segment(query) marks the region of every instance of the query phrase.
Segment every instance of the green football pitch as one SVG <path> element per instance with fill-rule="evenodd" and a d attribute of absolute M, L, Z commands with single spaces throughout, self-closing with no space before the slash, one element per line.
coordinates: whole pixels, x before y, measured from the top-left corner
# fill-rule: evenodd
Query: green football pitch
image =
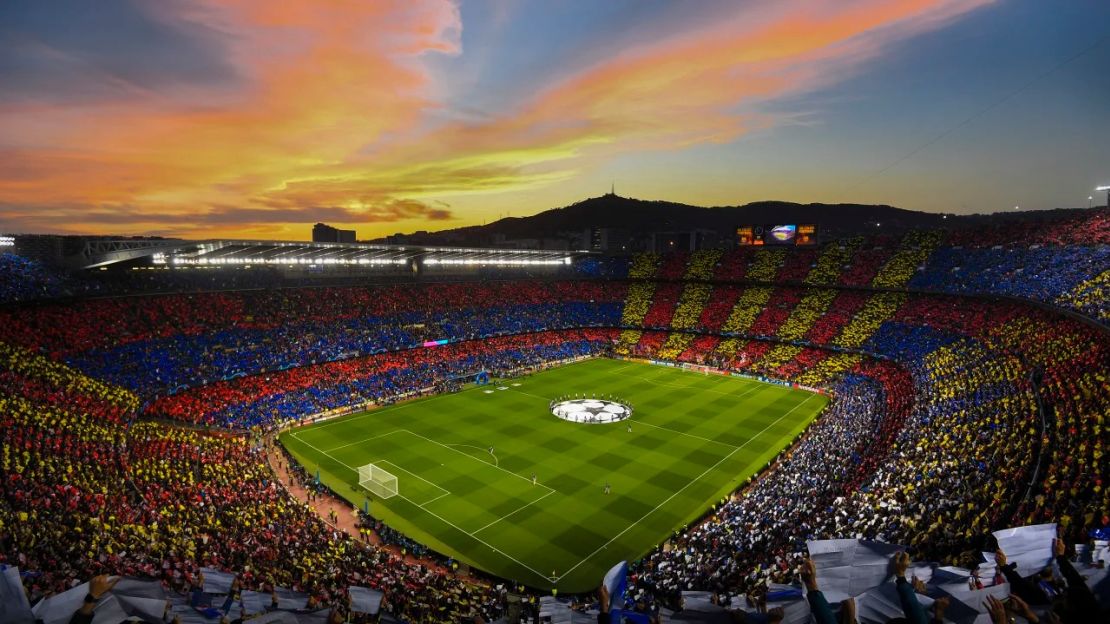
<path fill-rule="evenodd" d="M 801 433 L 828 402 L 824 396 L 773 384 L 620 360 L 592 359 L 519 378 L 368 411 L 285 432 L 280 439 L 307 470 L 360 509 L 368 500 L 372 515 L 418 541 L 477 568 L 537 588 L 579 593 L 597 587 L 607 569 L 620 560 L 635 560 L 697 518 L 759 470 Z M 611 424 L 579 424 L 558 419 L 548 411 L 551 399 L 576 394 L 618 396 L 635 407 L 631 419 Z M 374 463 L 397 477 L 398 495 L 379 500 L 358 485 L 358 466 Z"/>

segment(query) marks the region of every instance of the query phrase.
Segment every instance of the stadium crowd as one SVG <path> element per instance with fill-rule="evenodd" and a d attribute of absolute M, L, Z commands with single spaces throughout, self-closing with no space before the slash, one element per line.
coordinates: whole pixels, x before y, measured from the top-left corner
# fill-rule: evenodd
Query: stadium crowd
<path fill-rule="evenodd" d="M 614 326 L 618 322 L 624 291 L 622 285 L 606 286 L 590 282 L 497 282 L 485 284 L 287 289 L 99 299 L 78 306 L 50 304 L 0 311 L 0 339 L 48 354 L 98 378 L 126 387 L 148 400 L 188 388 L 237 377 L 421 346 L 427 340 L 455 341 L 566 328 Z"/>
<path fill-rule="evenodd" d="M 227 431 L 271 427 L 326 411 L 452 389 L 482 370 L 496 376 L 576 357 L 610 353 L 700 363 L 825 389 L 837 397 L 806 434 L 749 484 L 633 566 L 632 592 L 641 611 L 682 605 L 682 592 L 699 588 L 727 597 L 757 596 L 770 583 L 791 583 L 801 571 L 819 622 L 826 612 L 805 557 L 807 540 L 849 536 L 905 544 L 919 558 L 974 566 L 996 527 L 1056 521 L 1063 544 L 1082 544 L 1110 529 L 1110 495 L 1106 490 L 1105 423 L 1110 397 L 1110 337 L 1103 329 L 1025 303 L 962 297 L 961 292 L 991 292 L 1062 305 L 1104 321 L 1110 221 L 1094 212 L 1083 235 L 1041 227 L 864 237 L 796 255 L 782 249 L 744 249 L 723 254 L 640 254 L 626 264 L 631 281 L 529 282 L 289 289 L 120 298 L 15 306 L 0 310 L 0 564 L 19 566 L 32 601 L 103 573 L 155 578 L 180 593 L 195 587 L 202 567 L 236 571 L 240 588 L 289 587 L 328 605 L 342 600 L 347 585 L 362 585 L 384 590 L 386 611 L 413 623 L 497 618 L 503 610 L 506 588 L 469 580 L 365 543 L 331 527 L 288 493 L 269 467 L 259 438 Z M 1034 606 L 1054 608 L 1063 622 L 1084 622 L 1092 607 L 1060 551 L 1057 599 L 1004 571 L 1017 596 Z M 44 296 L 35 267 L 5 258 L 4 296 L 10 301 Z M 370 520 L 362 527 L 409 552 L 424 554 L 424 547 Z M 783 283 L 748 285 L 666 281 L 709 276 Z M 840 284 L 947 291 L 951 294 L 832 289 Z M 220 428 L 219 432 L 152 422 L 148 417 Z M 428 339 L 448 339 L 442 347 L 420 347 Z"/>
<path fill-rule="evenodd" d="M 69 588 L 72 580 L 107 574 L 153 578 L 184 594 L 197 582 L 202 566 L 236 571 L 241 588 L 263 590 L 277 585 L 308 593 L 321 603 L 335 603 L 350 584 L 384 590 L 387 610 L 412 622 L 437 623 L 478 612 L 492 620 L 500 610 L 498 589 L 465 581 L 356 540 L 328 526 L 307 507 L 288 496 L 266 464 L 261 448 L 248 437 L 205 433 L 148 422 L 126 423 L 138 403 L 132 394 L 105 385 L 25 351 L 6 347 L 2 366 L 3 495 L 0 499 L 0 562 L 28 571 L 24 580 L 32 601 Z"/>
<path fill-rule="evenodd" d="M 608 349 L 612 334 L 611 330 L 566 330 L 459 342 L 437 347 L 387 353 L 223 381 L 156 400 L 148 407 L 148 414 L 192 423 L 245 429 L 257 425 L 269 426 L 340 408 L 393 401 L 400 397 L 442 392 L 454 382 L 472 379 L 480 372 L 502 376 L 558 361 L 598 354 Z"/>
<path fill-rule="evenodd" d="M 1110 503 L 1102 484 L 1101 428 L 1110 399 L 1110 344 L 1103 333 L 1078 323 L 1015 304 L 962 301 L 954 298 L 915 295 L 893 310 L 884 305 L 863 306 L 864 319 L 842 324 L 841 334 L 874 330 L 870 336 L 843 339 L 890 358 L 892 362 L 845 354 L 814 355 L 815 348 L 797 350 L 796 356 L 810 358 L 805 364 L 768 371 L 764 361 L 777 347 L 755 350 L 748 342 L 745 361 L 730 360 L 728 366 L 816 385 L 839 378 L 833 390 L 839 399 L 766 477 L 718 508 L 710 519 L 680 534 L 641 563 L 639 584 L 676 605 L 681 591 L 699 587 L 735 594 L 791 579 L 809 538 L 856 537 L 910 544 L 919 556 L 955 563 L 993 527 L 1057 520 L 1070 543 L 1086 543 L 1091 531 L 1106 530 Z M 1043 402 L 1049 429 L 1042 429 L 1038 404 Z M 1043 479 L 1032 477 L 1043 466 Z M 849 475 L 844 466 L 859 469 Z"/>

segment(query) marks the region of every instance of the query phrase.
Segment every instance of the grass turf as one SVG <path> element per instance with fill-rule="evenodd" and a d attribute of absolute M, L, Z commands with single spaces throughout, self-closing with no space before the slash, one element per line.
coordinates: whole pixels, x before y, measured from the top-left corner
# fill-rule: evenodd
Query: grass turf
<path fill-rule="evenodd" d="M 828 401 L 825 397 L 783 386 L 626 361 L 594 359 L 507 381 L 369 411 L 286 432 L 280 439 L 304 467 L 360 509 L 369 499 L 372 514 L 411 537 L 476 568 L 535 587 L 573 593 L 595 589 L 607 569 L 621 559 L 636 560 L 705 511 L 768 463 L 808 425 Z M 547 409 L 551 398 L 575 393 L 615 395 L 634 404 L 632 419 L 614 424 L 577 424 L 557 419 Z M 379 501 L 357 485 L 357 467 L 374 461 L 398 477 L 399 496 Z M 606 482 L 613 488 L 608 496 L 602 492 Z"/>

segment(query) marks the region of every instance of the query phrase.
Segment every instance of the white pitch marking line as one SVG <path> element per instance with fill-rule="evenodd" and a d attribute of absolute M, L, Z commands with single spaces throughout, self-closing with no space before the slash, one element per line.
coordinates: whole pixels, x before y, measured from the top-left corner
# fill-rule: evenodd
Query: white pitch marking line
<path fill-rule="evenodd" d="M 717 390 L 709 388 L 699 388 L 696 384 L 680 385 L 669 383 L 660 383 L 649 377 L 642 376 L 637 377 L 656 386 L 669 387 L 679 389 L 710 393 L 739 398 L 758 390 L 764 389 L 771 384 L 764 385 L 760 383 L 756 383 L 752 388 L 739 394 Z M 738 378 L 729 378 L 733 380 Z"/>
<path fill-rule="evenodd" d="M 410 471 L 399 465 L 386 459 L 379 459 L 368 463 L 383 464 L 388 464 L 399 470 L 405 472 L 445 493 L 431 500 L 436 500 L 452 493 L 435 483 L 411 471 Z M 426 501 L 424 504 L 430 503 L 432 501 Z"/>
<path fill-rule="evenodd" d="M 734 445 L 689 433 L 674 429 L 653 424 L 633 418 L 629 418 L 628 420 L 639 424 L 677 434 L 728 447 L 734 449 L 739 448 Z"/>
<path fill-rule="evenodd" d="M 397 430 L 363 439 L 350 443 L 331 448 L 329 451 L 334 451 L 377 439 L 391 435 L 403 430 L 401 429 L 397 429 Z"/>
<path fill-rule="evenodd" d="M 692 389 L 701 392 L 707 392 L 740 398 L 758 389 L 777 384 L 772 384 L 742 377 L 737 377 L 727 376 L 726 378 L 731 380 L 744 382 L 754 386 L 751 390 L 746 391 L 738 395 L 731 392 L 726 392 L 710 389 L 699 389 L 694 385 L 680 385 L 665 383 L 657 383 L 651 378 L 644 376 L 637 376 L 636 378 L 661 386 L 678 388 L 679 389 Z M 603 371 L 602 374 L 611 375 L 615 374 L 630 367 L 635 366 L 640 363 L 634 362 L 622 367 L 608 371 Z M 680 368 L 660 368 L 658 372 L 666 370 L 685 372 L 702 375 L 696 371 Z M 643 364 L 646 366 L 653 366 L 649 364 Z"/>
<path fill-rule="evenodd" d="M 426 397 L 419 397 L 397 404 L 365 410 L 359 414 L 342 417 L 331 421 L 312 425 L 308 425 L 314 428 L 322 428 L 333 425 L 347 423 L 360 420 L 373 415 L 379 415 L 386 412 L 395 411 L 417 403 L 423 403 L 432 401 L 450 396 L 458 396 L 459 393 L 445 393 Z"/>
<path fill-rule="evenodd" d="M 493 546 L 475 535 L 478 531 L 473 532 L 469 532 L 465 530 L 422 505 L 414 502 L 399 494 L 398 496 L 436 518 L 446 524 L 486 546 L 495 552 L 514 562 L 535 574 L 546 582 L 551 582 L 551 578 L 543 574 L 512 556 Z"/>
<path fill-rule="evenodd" d="M 532 397 L 547 401 L 550 401 L 550 398 L 541 396 L 531 393 L 523 391 L 513 388 L 509 390 L 515 393 Z"/>
<path fill-rule="evenodd" d="M 423 481 L 444 493 L 424 503 L 427 504 L 451 494 L 449 491 L 435 483 L 424 478 L 388 460 L 383 459 L 375 461 L 378 463 L 386 463 Z M 292 436 L 339 464 L 357 473 L 357 468 L 343 462 L 329 453 L 300 438 L 296 432 Z M 415 505 L 420 506 L 420 505 L 409 499 L 398 494 L 398 495 Z"/>
<path fill-rule="evenodd" d="M 815 394 L 810 394 L 806 398 L 766 427 L 742 445 L 736 448 L 712 466 L 708 468 L 697 477 L 693 479 L 639 519 L 627 527 L 574 566 L 567 570 L 561 575 L 555 578 L 556 583 L 623 535 L 671 500 L 691 485 L 697 482 L 703 477 L 745 446 L 756 439 L 787 416 L 810 400 Z"/>
<path fill-rule="evenodd" d="M 401 430 L 405 431 L 415 436 L 443 447 L 472 459 L 476 459 L 472 455 L 422 435 L 406 429 Z M 502 468 L 498 465 L 494 465 L 493 467 L 508 474 L 531 483 L 531 479 Z M 537 484 L 546 489 L 554 491 L 553 488 L 542 484 Z M 488 462 L 483 462 L 488 464 Z"/>
<path fill-rule="evenodd" d="M 474 535 L 477 531 L 473 532 L 469 532 L 456 525 L 438 514 L 424 507 L 432 501 L 421 504 L 414 501 L 398 493 L 396 496 L 419 508 L 455 529 L 467 535 L 473 539 L 488 547 L 495 552 L 509 559 L 527 569 L 546 582 L 551 582 L 551 578 L 539 572 L 531 567 Z M 352 470 L 356 470 L 347 464 L 338 460 L 326 452 L 321 450 L 310 443 L 302 441 L 302 442 L 347 468 Z M 555 491 L 549 487 L 549 494 Z"/>
<path fill-rule="evenodd" d="M 486 525 L 474 531 L 472 536 L 504 520 L 530 506 L 537 503 L 555 492 L 556 491 L 552 489 L 542 496 L 530 502 L 503 516 L 492 521 Z"/>
<path fill-rule="evenodd" d="M 444 493 L 429 500 L 424 502 L 420 506 L 428 505 L 438 500 L 451 494 L 450 492 L 441 487 L 435 486 L 440 489 L 444 492 Z"/>
<path fill-rule="evenodd" d="M 475 445 L 465 444 L 457 443 L 459 444 L 447 444 L 444 446 L 458 446 L 471 448 L 486 452 L 488 454 L 493 456 L 494 460 L 494 466 L 499 466 L 499 461 L 495 453 L 489 452 L 488 449 L 484 449 L 480 447 Z"/>
<path fill-rule="evenodd" d="M 336 461 L 338 461 L 327 452 L 304 440 L 299 436 L 300 432 L 296 432 L 292 434 L 292 438 L 293 437 L 304 444 L 325 455 L 331 458 Z M 350 468 L 349 466 L 346 467 Z"/>

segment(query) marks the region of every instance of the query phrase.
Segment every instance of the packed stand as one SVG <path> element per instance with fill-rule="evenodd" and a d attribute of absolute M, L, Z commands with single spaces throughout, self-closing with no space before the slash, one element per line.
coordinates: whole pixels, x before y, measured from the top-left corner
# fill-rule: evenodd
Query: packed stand
<path fill-rule="evenodd" d="M 454 343 L 438 347 L 395 352 L 302 367 L 218 382 L 156 400 L 145 410 L 148 415 L 196 424 L 244 429 L 260 425 L 267 427 L 333 410 L 391 402 L 403 397 L 450 391 L 483 371 L 494 377 L 512 375 L 553 362 L 603 353 L 610 349 L 614 336 L 613 330 L 566 330 Z"/>
<path fill-rule="evenodd" d="M 427 340 L 455 341 L 566 328 L 615 326 L 620 320 L 625 284 L 607 285 L 594 282 L 500 282 L 484 284 L 297 289 L 102 299 L 74 305 L 50 304 L 0 311 L 0 339 L 46 353 L 95 377 L 129 388 L 147 400 L 192 387 L 242 376 L 420 346 Z"/>
<path fill-rule="evenodd" d="M 833 298 L 832 309 L 857 310 L 821 332 L 820 343 L 872 353 L 892 361 L 795 345 L 727 340 L 708 344 L 725 345 L 744 356 L 716 362 L 743 371 L 832 389 L 838 398 L 795 448 L 756 483 L 715 512 L 711 518 L 682 533 L 641 564 L 640 586 L 674 603 L 683 590 L 697 589 L 741 593 L 771 582 L 789 582 L 805 540 L 848 536 L 911 544 L 920 555 L 955 563 L 986 530 L 1008 525 L 1058 520 L 1068 541 L 1086 541 L 1089 531 L 1107 526 L 1110 506 L 1101 474 L 1105 473 L 1101 428 L 1110 399 L 1110 338 L 1083 324 L 1023 305 L 939 296 L 867 292 L 860 297 Z M 838 457 L 858 468 L 849 478 L 828 479 L 819 467 L 834 466 Z M 861 386 L 872 388 L 868 407 L 860 410 Z M 855 432 L 847 440 L 826 432 L 826 427 Z M 873 420 L 853 429 L 847 424 L 865 416 Z M 787 487 L 764 496 L 764 488 Z M 827 499 L 809 493 L 831 491 Z"/>
<path fill-rule="evenodd" d="M 500 610 L 499 592 L 487 586 L 466 581 L 355 540 L 325 524 L 310 508 L 290 497 L 267 466 L 262 448 L 249 437 L 206 434 L 148 422 L 125 424 L 136 403 L 134 395 L 104 385 L 24 351 L 6 348 L 0 389 L 3 484 L 0 500 L 0 563 L 20 567 L 31 601 L 69 588 L 74 580 L 105 574 L 157 579 L 174 591 L 185 593 L 198 583 L 202 566 L 237 571 L 241 589 L 261 590 L 278 585 L 311 594 L 313 601 L 336 604 L 349 584 L 384 590 L 386 610 L 414 622 L 443 622 L 473 608 L 492 620 Z"/>

